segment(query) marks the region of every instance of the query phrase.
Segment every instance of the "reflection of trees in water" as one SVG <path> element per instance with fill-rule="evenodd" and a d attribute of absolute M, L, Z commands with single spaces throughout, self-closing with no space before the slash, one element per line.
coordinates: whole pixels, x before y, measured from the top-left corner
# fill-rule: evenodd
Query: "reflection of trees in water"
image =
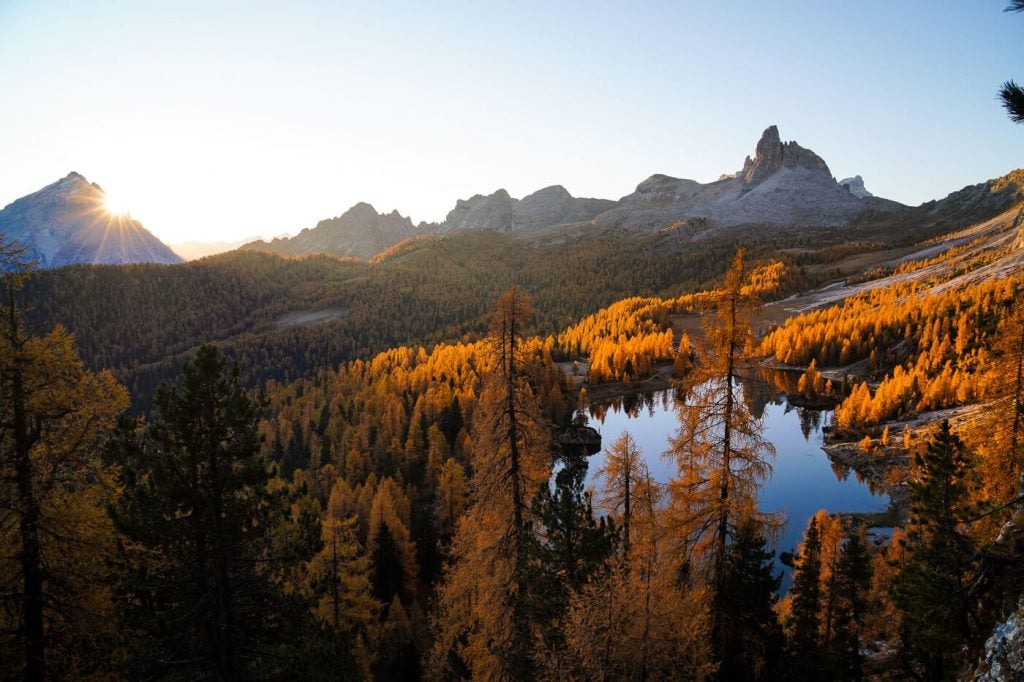
<path fill-rule="evenodd" d="M 740 376 L 740 394 L 748 409 L 755 419 L 762 419 L 768 405 L 784 406 L 786 413 L 796 408 L 805 440 L 809 440 L 811 434 L 819 431 L 822 424 L 822 411 L 795 407 L 787 404 L 786 393 L 796 392 L 799 372 L 757 367 Z M 617 396 L 591 401 L 588 405 L 589 415 L 602 423 L 609 411 L 616 414 L 623 412 L 630 418 L 637 418 L 645 409 L 650 417 L 659 411 L 666 411 L 674 407 L 676 403 L 685 401 L 686 392 L 678 386 L 670 389 Z"/>
<path fill-rule="evenodd" d="M 853 468 L 848 466 L 830 458 L 831 468 L 837 480 L 842 481 L 846 481 Z M 857 479 L 860 479 L 859 474 Z"/>
<path fill-rule="evenodd" d="M 777 393 L 794 393 L 798 392 L 798 384 L 801 373 L 797 371 L 783 370 L 761 367 L 753 368 L 752 377 L 771 387 Z"/>
<path fill-rule="evenodd" d="M 795 392 L 799 373 L 761 368 L 757 368 L 741 380 L 741 388 L 739 392 L 751 413 L 761 418 L 768 404 L 784 406 L 785 415 L 794 410 L 803 436 L 809 443 L 811 435 L 817 435 L 829 420 L 826 414 L 831 411 L 791 406 L 786 399 L 786 392 Z M 651 417 L 658 412 L 667 412 L 686 399 L 686 392 L 678 388 L 627 395 L 592 401 L 588 406 L 590 416 L 602 423 L 609 411 L 616 414 L 623 412 L 631 418 L 637 418 L 645 409 Z M 856 482 L 867 486 L 872 495 L 886 494 L 887 490 L 878 480 L 864 476 L 849 466 L 829 457 L 831 468 L 837 480 L 846 482 L 853 473 Z"/>
<path fill-rule="evenodd" d="M 785 405 L 787 413 L 790 408 L 787 403 L 786 394 L 796 392 L 800 373 L 760 367 L 752 367 L 739 376 L 743 387 L 743 395 L 748 408 L 756 417 L 760 418 L 768 404 L 775 405 Z"/>
<path fill-rule="evenodd" d="M 838 481 L 846 481 L 852 472 L 855 479 L 859 484 L 866 485 L 869 491 L 873 495 L 879 495 L 888 494 L 885 486 L 880 482 L 864 475 L 857 470 L 848 465 L 829 457 L 829 459 L 833 473 Z"/>
<path fill-rule="evenodd" d="M 672 389 L 658 391 L 626 394 L 589 402 L 588 407 L 589 415 L 603 423 L 608 412 L 617 413 L 624 412 L 630 419 L 636 419 L 644 409 L 652 417 L 658 412 L 668 411 L 674 404 L 676 391 Z"/>
<path fill-rule="evenodd" d="M 797 407 L 796 410 L 800 422 L 801 432 L 806 442 L 809 441 L 811 433 L 816 433 L 820 430 L 822 421 L 822 412 L 818 410 Z"/>

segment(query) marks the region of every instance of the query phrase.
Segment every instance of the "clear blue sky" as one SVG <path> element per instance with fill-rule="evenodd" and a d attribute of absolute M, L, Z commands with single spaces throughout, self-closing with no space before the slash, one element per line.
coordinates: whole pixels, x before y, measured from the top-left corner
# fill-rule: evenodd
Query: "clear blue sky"
<path fill-rule="evenodd" d="M 1024 14 L 1003 13 L 1006 0 L 807 2 L 433 2 L 115 2 L 0 0 L 0 206 L 76 170 L 100 184 L 161 238 L 214 240 L 296 231 L 363 201 L 422 220 L 441 220 L 457 199 L 505 187 L 516 197 L 557 182 L 577 196 L 620 197 L 653 172 L 708 181 L 738 169 L 767 124 L 821 154 L 837 177 L 862 174 L 869 191 L 913 205 L 1024 165 L 1024 126 L 1010 123 L 994 96 L 1005 79 L 1024 81 Z"/>

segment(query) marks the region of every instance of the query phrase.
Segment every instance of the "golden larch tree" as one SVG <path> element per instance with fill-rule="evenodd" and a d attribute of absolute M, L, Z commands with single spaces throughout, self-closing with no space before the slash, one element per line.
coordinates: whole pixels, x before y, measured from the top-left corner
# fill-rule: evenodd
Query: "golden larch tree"
<path fill-rule="evenodd" d="M 528 545 L 535 526 L 530 502 L 551 473 L 550 440 L 534 390 L 530 385 L 531 357 L 524 342 L 524 330 L 532 312 L 527 297 L 515 287 L 500 297 L 492 321 L 488 341 L 491 369 L 484 378 L 479 402 L 474 416 L 470 507 L 459 521 L 451 549 L 451 561 L 440 586 L 435 629 L 437 637 L 428 672 L 437 679 L 469 675 L 474 679 L 520 679 L 533 674 L 533 638 L 525 605 Z"/>
<path fill-rule="evenodd" d="M 744 287 L 746 274 L 742 251 L 738 251 L 721 287 L 708 296 L 709 307 L 704 316 L 704 342 L 699 346 L 697 366 L 681 386 L 684 396 L 676 408 L 680 427 L 672 437 L 666 455 L 676 463 L 677 473 L 669 482 L 669 507 L 683 564 L 689 569 L 694 583 L 708 586 L 713 604 L 724 582 L 728 547 L 743 523 L 753 522 L 768 532 L 778 523 L 776 518 L 757 509 L 758 490 L 770 475 L 774 448 L 763 434 L 763 424 L 744 402 L 740 379 L 741 370 L 753 362 L 755 340 L 749 319 L 759 300 Z M 717 641 L 726 624 L 717 619 L 718 609 L 712 608 L 712 642 Z"/>

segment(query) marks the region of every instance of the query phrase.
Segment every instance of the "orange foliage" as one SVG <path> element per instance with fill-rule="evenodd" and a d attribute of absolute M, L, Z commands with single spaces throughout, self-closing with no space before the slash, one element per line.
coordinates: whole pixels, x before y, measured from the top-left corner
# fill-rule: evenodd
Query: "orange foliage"
<path fill-rule="evenodd" d="M 762 351 L 785 363 L 815 362 L 840 366 L 867 359 L 870 369 L 879 370 L 886 365 L 893 366 L 872 392 L 867 382 L 857 384 L 836 411 L 836 426 L 843 432 L 872 426 L 913 413 L 968 403 L 981 397 L 985 371 L 990 366 L 988 346 L 999 321 L 1023 282 L 1021 275 L 972 283 L 959 289 L 939 287 L 928 291 L 921 282 L 902 282 L 856 295 L 836 306 L 809 312 L 789 320 L 762 340 Z"/>
<path fill-rule="evenodd" d="M 701 292 L 676 298 L 634 297 L 619 301 L 586 318 L 558 335 L 556 347 L 571 357 L 589 355 L 590 363 L 589 381 L 593 384 L 617 380 L 627 381 L 650 376 L 656 363 L 690 357 L 692 344 L 685 331 L 676 336 L 671 328 L 671 316 L 695 312 L 707 305 L 712 292 Z M 775 261 L 751 270 L 740 292 L 748 296 L 767 297 L 779 291 L 787 274 L 784 263 Z"/>

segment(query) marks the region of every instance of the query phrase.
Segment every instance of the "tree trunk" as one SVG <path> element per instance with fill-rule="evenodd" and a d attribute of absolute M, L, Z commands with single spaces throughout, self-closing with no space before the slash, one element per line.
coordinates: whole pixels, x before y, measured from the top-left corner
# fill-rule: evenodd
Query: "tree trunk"
<path fill-rule="evenodd" d="M 623 523 L 623 560 L 628 563 L 630 548 L 630 532 L 631 510 L 631 470 L 633 463 L 631 456 L 627 451 L 625 474 L 624 508 Z"/>
<path fill-rule="evenodd" d="M 23 372 L 23 347 L 13 295 L 13 290 L 9 290 L 9 339 L 15 355 L 11 377 L 11 392 L 14 438 L 14 464 L 17 489 L 21 548 L 19 559 L 22 576 L 21 631 L 24 643 L 25 664 L 24 675 L 27 681 L 43 680 L 45 649 L 43 579 L 40 539 L 41 511 L 34 491 L 31 460 L 32 440 L 29 428 Z"/>

